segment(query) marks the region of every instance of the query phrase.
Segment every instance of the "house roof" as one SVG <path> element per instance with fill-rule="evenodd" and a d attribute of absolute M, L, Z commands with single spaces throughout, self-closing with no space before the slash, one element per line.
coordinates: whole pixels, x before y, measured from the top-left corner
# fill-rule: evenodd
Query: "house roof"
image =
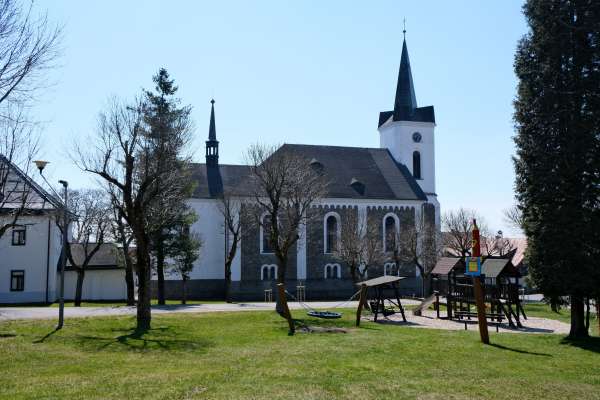
<path fill-rule="evenodd" d="M 92 257 L 88 265 L 87 269 L 120 269 L 118 261 L 118 246 L 114 243 L 104 243 Z M 76 264 L 81 265 L 85 258 L 84 245 L 79 243 L 71 243 L 71 254 Z M 69 259 L 67 262 L 67 268 L 72 270 L 72 265 Z M 90 252 L 94 245 L 92 242 L 89 246 Z"/>
<path fill-rule="evenodd" d="M 333 198 L 352 198 L 406 200 L 417 200 L 424 201 L 428 199 L 405 165 L 396 162 L 388 149 L 314 145 L 284 144 L 276 152 L 290 152 L 299 155 L 307 160 L 307 167 L 312 163 L 318 162 L 321 166 L 325 179 L 329 182 L 326 197 Z M 250 167 L 241 165 L 219 165 L 218 169 L 206 167 L 206 164 L 193 164 L 193 176 L 198 185 L 192 197 L 201 198 L 215 198 L 224 190 L 232 194 L 242 196 L 252 194 L 252 183 Z"/>
<path fill-rule="evenodd" d="M 21 208 L 24 196 L 22 191 L 14 190 L 8 187 L 8 182 L 22 183 L 32 189 L 27 195 L 24 209 L 37 211 L 52 210 L 62 207 L 62 202 L 43 188 L 16 165 L 0 153 L 0 169 L 8 166 L 7 186 L 3 188 L 5 193 L 1 193 L 2 196 L 10 196 L 7 198 L 2 197 L 2 207 L 8 209 Z M 7 190 L 12 193 L 6 193 Z"/>
<path fill-rule="evenodd" d="M 431 274 L 442 275 L 447 275 L 455 268 L 460 266 L 464 264 L 461 258 L 447 257 L 443 257 L 439 259 L 431 273 Z"/>

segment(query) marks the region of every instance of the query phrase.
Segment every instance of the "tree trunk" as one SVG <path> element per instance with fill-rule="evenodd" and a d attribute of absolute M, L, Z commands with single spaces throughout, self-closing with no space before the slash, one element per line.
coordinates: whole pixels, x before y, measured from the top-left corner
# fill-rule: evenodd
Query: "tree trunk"
<path fill-rule="evenodd" d="M 82 294 L 83 283 L 85 274 L 85 270 L 83 269 L 77 269 L 77 275 L 76 290 L 74 302 L 74 306 L 79 307 L 81 306 Z"/>
<path fill-rule="evenodd" d="M 600 336 L 600 298 L 596 298 L 595 300 L 596 306 L 596 317 L 598 324 L 598 333 Z"/>
<path fill-rule="evenodd" d="M 225 266 L 225 300 L 227 303 L 231 303 L 230 295 L 231 285 L 231 264 L 229 261 Z"/>
<path fill-rule="evenodd" d="M 125 278 L 127 290 L 127 306 L 131 306 L 135 305 L 135 289 L 134 285 L 133 264 L 130 255 L 125 253 Z M 126 251 L 128 253 L 128 248 Z"/>
<path fill-rule="evenodd" d="M 578 339 L 585 338 L 589 337 L 588 331 L 585 325 L 585 312 L 584 301 L 582 297 L 572 296 L 571 299 L 571 325 L 570 332 L 568 338 L 573 339 Z"/>
<path fill-rule="evenodd" d="M 137 330 L 144 331 L 150 329 L 151 323 L 151 301 L 150 278 L 150 259 L 148 249 L 148 243 L 138 239 L 136 252 L 137 256 L 138 291 L 137 314 Z"/>
<path fill-rule="evenodd" d="M 186 297 L 187 292 L 186 287 L 187 280 L 186 278 L 182 278 L 182 291 L 181 304 L 185 305 L 186 303 L 187 295 Z"/>
<path fill-rule="evenodd" d="M 424 274 L 424 269 L 419 263 L 415 263 L 420 273 L 421 279 L 421 297 L 425 298 L 426 296 L 426 291 L 425 284 L 426 284 L 425 280 L 426 278 Z"/>
<path fill-rule="evenodd" d="M 283 288 L 285 289 L 285 272 L 287 265 L 286 260 L 282 257 L 277 257 L 278 261 L 277 282 L 284 284 Z M 287 307 L 287 296 L 280 296 L 278 291 L 277 299 L 276 308 L 277 313 L 282 317 L 287 318 L 284 311 Z"/>
<path fill-rule="evenodd" d="M 164 270 L 164 263 L 165 259 L 164 250 L 164 245 L 162 237 L 158 237 L 158 240 L 156 241 L 156 245 L 157 279 L 157 287 L 158 291 L 157 296 L 159 305 L 165 305 L 165 298 L 164 291 L 165 287 Z"/>
<path fill-rule="evenodd" d="M 585 301 L 585 309 L 586 307 L 585 316 L 585 324 L 586 330 L 589 334 L 590 322 L 590 299 L 588 296 Z"/>

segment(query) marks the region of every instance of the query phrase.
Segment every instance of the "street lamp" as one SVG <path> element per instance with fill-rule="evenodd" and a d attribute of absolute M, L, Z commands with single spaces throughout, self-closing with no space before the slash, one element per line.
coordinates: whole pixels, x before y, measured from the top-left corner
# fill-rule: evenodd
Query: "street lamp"
<path fill-rule="evenodd" d="M 64 203 L 62 207 L 63 214 L 62 247 L 60 265 L 60 278 L 59 301 L 59 321 L 56 329 L 60 329 L 63 327 L 64 319 L 64 278 L 67 255 L 68 237 L 68 182 L 64 180 L 59 180 L 58 183 L 62 185 L 64 190 Z M 34 162 L 39 171 L 40 175 L 54 194 L 56 196 L 60 198 L 61 197 L 52 187 L 43 174 L 44 167 L 50 162 L 39 160 L 34 161 Z"/>

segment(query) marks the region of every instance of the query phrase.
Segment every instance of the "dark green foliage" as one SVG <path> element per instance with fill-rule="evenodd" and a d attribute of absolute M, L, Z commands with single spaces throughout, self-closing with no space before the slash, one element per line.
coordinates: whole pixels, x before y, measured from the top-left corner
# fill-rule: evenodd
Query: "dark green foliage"
<path fill-rule="evenodd" d="M 600 2 L 593 0 L 572 1 L 564 0 L 529 0 L 523 8 L 531 31 L 519 42 L 515 63 L 515 71 L 519 81 L 515 110 L 517 154 L 515 158 L 517 199 L 523 215 L 524 230 L 528 238 L 528 259 L 531 275 L 535 284 L 547 297 L 570 296 L 574 307 L 571 336 L 587 336 L 587 329 L 581 327 L 583 316 L 578 305 L 584 297 L 595 296 L 600 285 L 599 274 L 600 213 L 598 201 L 600 197 L 600 32 Z"/>
<path fill-rule="evenodd" d="M 150 171 L 154 168 L 160 171 L 167 170 L 172 171 L 168 184 L 170 188 L 168 195 L 157 196 L 150 208 L 147 216 L 158 278 L 158 296 L 159 304 L 164 304 L 164 274 L 165 260 L 175 255 L 168 250 L 173 249 L 167 243 L 182 227 L 193 212 L 186 204 L 185 200 L 190 197 L 193 187 L 189 169 L 190 156 L 186 154 L 185 144 L 189 143 L 192 129 L 190 106 L 180 106 L 180 100 L 174 97 L 178 89 L 165 69 L 161 68 L 153 78 L 155 85 L 155 92 L 144 90 L 145 98 L 144 118 L 147 128 L 145 132 L 152 147 L 148 164 Z"/>

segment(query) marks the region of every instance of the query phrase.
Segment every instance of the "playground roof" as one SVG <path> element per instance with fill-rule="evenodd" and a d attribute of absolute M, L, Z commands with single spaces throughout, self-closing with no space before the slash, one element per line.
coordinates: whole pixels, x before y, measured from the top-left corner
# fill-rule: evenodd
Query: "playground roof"
<path fill-rule="evenodd" d="M 487 278 L 497 278 L 508 266 L 509 272 L 517 272 L 512 265 L 510 259 L 506 258 L 502 259 L 502 258 L 489 258 L 482 264 L 482 274 Z"/>
<path fill-rule="evenodd" d="M 406 278 L 404 277 L 392 276 L 383 276 L 371 279 L 361 282 L 358 283 L 358 285 L 366 285 L 367 287 L 371 287 L 383 285 L 400 281 L 401 280 Z"/>
<path fill-rule="evenodd" d="M 459 263 L 463 263 L 461 258 L 447 257 L 443 257 L 439 259 L 431 273 L 439 275 L 448 275 Z"/>

